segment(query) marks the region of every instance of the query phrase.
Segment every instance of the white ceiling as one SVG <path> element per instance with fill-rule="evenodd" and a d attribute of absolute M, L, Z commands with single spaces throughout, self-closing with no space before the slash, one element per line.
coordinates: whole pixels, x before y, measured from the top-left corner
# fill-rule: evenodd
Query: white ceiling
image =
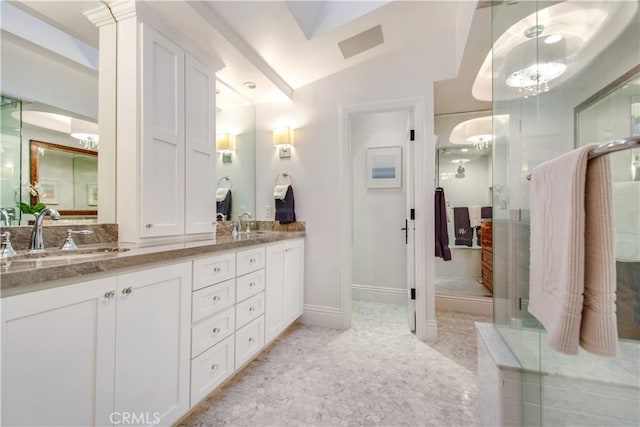
<path fill-rule="evenodd" d="M 310 2 L 262 1 L 151 1 L 145 2 L 153 11 L 178 28 L 211 54 L 221 59 L 227 66 L 216 75 L 223 83 L 219 102 L 220 107 L 245 104 L 249 101 L 256 103 L 288 101 L 295 89 L 370 59 L 429 38 L 436 38 L 456 23 L 461 2 L 451 1 L 381 1 Z M 487 108 L 487 103 L 479 103 L 471 98 L 470 87 L 476 72 L 490 45 L 490 8 L 479 9 L 473 25 L 458 79 L 435 84 L 436 113 Z M 11 1 L 11 3 L 93 46 L 98 46 L 98 30 L 81 13 L 99 6 L 104 2 L 94 0 L 76 1 L 29 1 L 23 2 Z M 385 43 L 345 60 L 337 43 L 377 25 L 381 25 Z M 258 88 L 249 90 L 241 84 L 248 81 L 255 82 Z"/>

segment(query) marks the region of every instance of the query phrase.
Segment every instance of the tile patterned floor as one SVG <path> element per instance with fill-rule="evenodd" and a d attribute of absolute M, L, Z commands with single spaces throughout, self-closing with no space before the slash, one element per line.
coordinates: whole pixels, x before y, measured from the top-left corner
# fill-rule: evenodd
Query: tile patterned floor
<path fill-rule="evenodd" d="M 443 276 L 439 277 L 436 277 L 435 283 L 436 287 L 436 294 L 441 295 L 449 295 L 473 297 L 487 297 L 491 298 L 492 296 L 491 292 L 482 284 L 478 282 L 476 278 L 452 277 Z"/>
<path fill-rule="evenodd" d="M 476 405 L 476 357 L 474 320 L 490 322 L 489 318 L 449 312 L 438 312 L 440 341 L 431 347 L 418 341 L 407 329 L 406 307 L 365 302 L 354 302 L 353 327 L 346 332 L 303 325 L 295 326 L 237 376 L 211 396 L 179 425 L 185 426 L 477 426 Z"/>

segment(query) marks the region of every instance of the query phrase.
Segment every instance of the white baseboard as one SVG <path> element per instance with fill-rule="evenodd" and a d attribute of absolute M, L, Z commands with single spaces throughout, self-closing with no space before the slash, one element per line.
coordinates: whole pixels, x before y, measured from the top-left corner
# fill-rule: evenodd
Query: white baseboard
<path fill-rule="evenodd" d="M 353 300 L 402 305 L 407 305 L 407 293 L 406 289 L 378 287 L 366 285 L 352 284 L 351 287 Z"/>
<path fill-rule="evenodd" d="M 435 305 L 438 310 L 454 311 L 471 314 L 484 315 L 493 315 L 493 299 L 485 298 L 479 298 L 461 297 L 445 295 L 436 295 Z"/>
<path fill-rule="evenodd" d="M 325 306 L 309 305 L 305 304 L 302 319 L 303 324 L 326 327 L 336 329 L 342 329 L 342 317 L 341 310 L 337 308 Z"/>
<path fill-rule="evenodd" d="M 431 344 L 436 343 L 438 339 L 438 332 L 437 321 L 435 320 L 428 320 L 427 322 L 426 335 L 426 343 Z"/>

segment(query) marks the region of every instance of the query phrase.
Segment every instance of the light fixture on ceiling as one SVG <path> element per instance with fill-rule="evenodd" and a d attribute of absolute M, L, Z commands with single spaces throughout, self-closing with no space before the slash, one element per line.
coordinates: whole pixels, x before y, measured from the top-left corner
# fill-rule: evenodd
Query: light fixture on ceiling
<path fill-rule="evenodd" d="M 251 90 L 256 89 L 257 86 L 255 82 L 250 81 L 246 81 L 242 83 L 243 86 Z"/>
<path fill-rule="evenodd" d="M 460 123 L 454 127 L 449 137 L 449 141 L 454 144 L 463 145 L 472 145 L 475 149 L 480 150 L 486 149 L 493 140 L 495 135 L 503 131 L 501 127 L 498 132 L 494 130 L 494 125 L 501 126 L 508 122 L 508 115 L 497 115 L 495 116 L 487 116 L 471 119 Z"/>
<path fill-rule="evenodd" d="M 524 95 L 525 98 L 549 91 L 549 82 L 565 73 L 567 67 L 564 63 L 557 62 L 542 63 L 534 64 L 514 72 L 506 79 L 507 86 L 517 88 L 520 93 Z"/>
<path fill-rule="evenodd" d="M 216 151 L 221 152 L 222 154 L 222 159 L 223 163 L 232 163 L 232 153 L 236 148 L 236 135 L 229 133 L 216 134 Z"/>
<path fill-rule="evenodd" d="M 78 139 L 80 144 L 86 149 L 91 150 L 99 150 L 99 141 L 98 124 L 79 119 L 71 118 L 70 125 L 70 135 L 74 138 Z"/>
<path fill-rule="evenodd" d="M 279 158 L 287 158 L 291 157 L 291 148 L 294 144 L 294 128 L 290 127 L 285 127 L 281 128 L 273 129 L 273 145 L 278 147 L 279 151 Z"/>
<path fill-rule="evenodd" d="M 535 25 L 526 29 L 524 32 L 525 37 L 530 39 L 533 38 L 539 37 L 544 31 L 545 27 L 544 25 Z"/>

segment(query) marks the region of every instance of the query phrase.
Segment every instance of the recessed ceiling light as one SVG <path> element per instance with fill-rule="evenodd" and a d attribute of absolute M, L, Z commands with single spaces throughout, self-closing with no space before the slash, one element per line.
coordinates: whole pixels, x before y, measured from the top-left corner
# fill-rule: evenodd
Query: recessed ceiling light
<path fill-rule="evenodd" d="M 543 32 L 546 26 L 542 25 L 536 25 L 528 28 L 524 31 L 524 33 L 525 37 L 530 38 L 534 38 L 540 36 Z"/>
<path fill-rule="evenodd" d="M 249 89 L 255 89 L 257 87 L 256 83 L 249 81 L 247 81 L 243 83 L 243 86 Z"/>
<path fill-rule="evenodd" d="M 545 38 L 544 41 L 545 44 L 553 44 L 559 42 L 561 39 L 562 41 L 563 36 L 559 34 L 554 34 L 556 35 L 551 35 Z"/>

